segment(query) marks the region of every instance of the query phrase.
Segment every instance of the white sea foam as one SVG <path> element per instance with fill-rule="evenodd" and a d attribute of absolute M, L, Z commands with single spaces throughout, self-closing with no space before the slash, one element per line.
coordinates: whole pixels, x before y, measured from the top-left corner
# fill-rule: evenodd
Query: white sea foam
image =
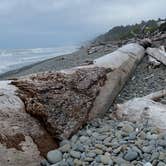
<path fill-rule="evenodd" d="M 11 70 L 17 69 L 24 66 L 28 65 L 44 60 L 58 56 L 71 53 L 77 50 L 79 48 L 76 46 L 66 46 L 68 47 L 63 47 L 47 48 L 43 48 L 25 49 L 0 49 L 0 74 L 4 73 Z"/>

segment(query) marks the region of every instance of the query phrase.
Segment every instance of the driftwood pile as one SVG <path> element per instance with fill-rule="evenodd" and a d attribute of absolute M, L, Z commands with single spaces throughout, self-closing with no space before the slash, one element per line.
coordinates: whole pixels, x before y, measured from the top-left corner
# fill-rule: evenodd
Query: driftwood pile
<path fill-rule="evenodd" d="M 159 101 L 162 97 L 166 97 L 166 86 L 162 88 L 164 89 L 163 90 L 150 94 L 147 96 L 140 98 L 135 98 L 126 102 L 127 103 L 121 104 L 117 104 L 116 116 L 120 119 L 126 120 L 134 122 L 142 122 L 146 120 L 148 120 L 148 122 L 154 125 L 162 132 L 162 131 L 166 131 L 166 105 L 160 103 Z M 165 47 L 163 46 L 158 47 L 160 48 L 153 48 L 149 47 L 146 49 L 146 53 L 148 56 L 149 64 L 153 67 L 158 67 L 161 63 L 164 65 L 166 65 L 166 56 Z M 163 34 L 162 39 L 166 36 L 164 35 Z M 159 39 L 155 39 L 155 40 L 159 40 L 161 37 Z"/>
<path fill-rule="evenodd" d="M 84 125 L 88 121 L 95 118 L 97 116 L 104 114 L 110 107 L 116 97 L 119 93 L 134 70 L 143 57 L 147 53 L 161 63 L 165 64 L 165 54 L 164 50 L 153 48 L 145 49 L 151 45 L 147 40 L 139 44 L 135 43 L 126 45 L 114 52 L 94 60 L 92 64 L 64 70 L 56 72 L 49 72 L 30 75 L 10 81 L 0 81 L 0 126 L 1 130 L 0 137 L 0 147 L 2 150 L 0 156 L 0 161 L 2 161 L 4 166 L 11 165 L 24 165 L 28 160 L 30 166 L 35 164 L 41 160 L 41 156 L 44 156 L 49 151 L 56 148 L 59 140 L 68 139 Z M 165 129 L 166 125 L 164 121 L 163 126 L 159 125 L 160 118 L 163 122 L 166 116 L 165 106 L 158 103 L 153 100 L 166 95 L 165 90 L 153 95 L 142 98 L 134 99 L 117 107 L 117 117 L 122 118 L 126 118 L 131 121 L 136 120 L 143 120 L 144 113 L 148 114 L 148 118 L 161 129 Z M 142 108 L 138 110 L 133 108 L 134 106 Z M 2 157 L 8 155 L 8 160 Z"/>

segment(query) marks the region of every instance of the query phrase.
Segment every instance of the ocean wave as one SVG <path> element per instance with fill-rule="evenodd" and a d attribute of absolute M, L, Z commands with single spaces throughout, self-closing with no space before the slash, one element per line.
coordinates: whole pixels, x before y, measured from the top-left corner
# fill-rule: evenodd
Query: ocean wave
<path fill-rule="evenodd" d="M 0 74 L 5 73 L 5 72 L 29 65 L 33 63 L 35 63 L 44 60 L 62 55 L 71 53 L 77 50 L 79 48 L 76 46 L 68 46 L 64 47 L 46 48 L 42 48 L 24 49 L 6 49 L 0 50 Z"/>

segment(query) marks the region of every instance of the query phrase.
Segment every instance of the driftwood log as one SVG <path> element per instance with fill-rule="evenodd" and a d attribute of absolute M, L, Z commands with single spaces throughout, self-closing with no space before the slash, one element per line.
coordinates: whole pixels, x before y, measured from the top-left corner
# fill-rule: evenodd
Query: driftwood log
<path fill-rule="evenodd" d="M 152 54 L 150 50 L 150 52 L 148 51 L 152 48 L 148 48 L 150 49 L 147 49 L 146 53 L 148 54 L 148 62 L 152 67 L 156 67 L 160 66 L 161 62 L 157 60 L 157 59 L 152 57 L 151 54 Z M 163 52 L 165 52 L 165 50 L 164 46 L 160 46 L 159 49 Z M 154 55 L 154 52 L 153 53 Z"/>
<path fill-rule="evenodd" d="M 159 102 L 157 102 L 158 99 L 162 97 L 166 96 L 166 90 L 163 90 L 153 93 L 141 98 L 135 98 L 128 101 L 123 104 L 117 104 L 117 107 L 116 114 L 119 120 L 120 119 L 126 120 L 134 122 L 139 122 L 141 123 L 146 121 L 150 124 L 157 127 L 161 132 L 164 131 L 166 131 L 166 105 L 162 104 Z"/>
<path fill-rule="evenodd" d="M 147 48 L 146 53 L 157 60 L 158 61 L 165 65 L 166 65 L 166 53 L 164 47 L 160 47 L 162 48 Z"/>
<path fill-rule="evenodd" d="M 35 165 L 35 163 L 41 159 L 40 156 L 45 154 L 49 150 L 54 149 L 57 145 L 55 141 L 56 139 L 60 140 L 69 138 L 73 134 L 89 120 L 92 119 L 108 110 L 110 106 L 130 76 L 133 71 L 144 55 L 145 50 L 140 44 L 128 44 L 114 52 L 97 59 L 93 63 L 93 64 L 55 72 L 40 73 L 19 78 L 17 80 L 5 81 L 0 82 L 0 126 L 1 130 L 0 137 L 0 145 L 4 148 L 3 155 L 0 154 L 0 161 L 8 162 L 3 158 L 4 154 L 8 154 L 13 166 L 18 165 L 25 165 L 26 161 L 29 160 L 30 165 Z M 17 158 L 17 154 L 22 155 L 21 159 L 18 164 Z M 30 155 L 38 153 L 37 154 L 35 159 Z M 7 163 L 2 165 L 7 166 Z"/>

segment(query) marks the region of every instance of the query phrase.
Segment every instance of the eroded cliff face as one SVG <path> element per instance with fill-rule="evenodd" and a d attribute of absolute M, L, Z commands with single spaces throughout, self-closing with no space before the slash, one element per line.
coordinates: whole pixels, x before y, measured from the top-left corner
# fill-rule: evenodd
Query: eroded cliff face
<path fill-rule="evenodd" d="M 53 137 L 57 139 L 61 139 L 68 138 L 86 123 L 88 119 L 88 115 L 98 94 L 106 79 L 107 70 L 102 67 L 93 67 L 91 68 L 87 68 L 77 69 L 75 72 L 68 74 L 57 72 L 53 72 L 41 73 L 36 75 L 21 79 L 13 81 L 11 82 L 19 89 L 18 93 L 20 98 L 24 101 L 26 110 L 27 112 L 38 119 L 41 123 Z"/>

